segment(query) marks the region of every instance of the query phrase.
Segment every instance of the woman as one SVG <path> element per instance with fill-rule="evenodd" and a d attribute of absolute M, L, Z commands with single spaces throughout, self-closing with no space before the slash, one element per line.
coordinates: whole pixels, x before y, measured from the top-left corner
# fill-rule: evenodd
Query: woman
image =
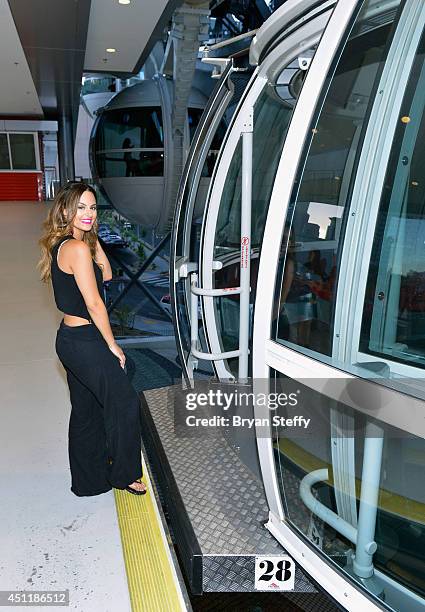
<path fill-rule="evenodd" d="M 301 266 L 296 257 L 296 243 L 294 233 L 291 228 L 289 235 L 289 240 L 285 239 L 281 242 L 284 247 L 288 241 L 280 300 L 280 312 L 278 333 L 280 339 L 286 339 L 301 346 L 309 347 L 311 326 L 314 315 L 313 303 L 314 297 L 310 287 L 311 265 Z M 287 329 L 283 332 L 285 322 Z M 285 229 L 285 237 L 289 230 Z M 308 261 L 312 261 L 311 254 Z"/>
<path fill-rule="evenodd" d="M 56 305 L 64 314 L 56 335 L 56 352 L 66 371 L 72 408 L 69 425 L 69 457 L 72 481 L 71 491 L 78 496 L 96 495 L 109 491 L 113 487 L 138 495 L 146 494 L 146 487 L 139 479 L 142 473 L 141 446 L 140 399 L 124 373 L 125 355 L 114 339 L 103 297 L 103 282 L 112 279 L 111 266 L 97 238 L 97 208 L 95 191 L 86 183 L 69 183 L 59 191 L 44 224 L 44 235 L 39 241 L 42 251 L 42 257 L 38 264 L 43 282 L 52 281 Z"/>

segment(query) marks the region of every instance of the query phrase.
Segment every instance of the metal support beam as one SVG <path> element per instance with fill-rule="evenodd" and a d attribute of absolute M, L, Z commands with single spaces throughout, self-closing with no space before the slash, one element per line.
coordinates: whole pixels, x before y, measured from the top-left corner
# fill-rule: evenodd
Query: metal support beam
<path fill-rule="evenodd" d="M 368 422 L 366 428 L 364 447 L 360 504 L 357 528 L 352 525 L 319 501 L 312 493 L 311 487 L 320 482 L 328 480 L 329 474 L 327 468 L 316 470 L 307 474 L 300 483 L 300 496 L 305 505 L 318 517 L 356 545 L 356 551 L 353 557 L 353 571 L 356 576 L 366 580 L 372 578 L 374 574 L 373 556 L 377 549 L 375 537 L 378 497 L 382 464 L 383 439 L 383 430 L 376 424 Z"/>
<path fill-rule="evenodd" d="M 374 540 L 375 534 L 379 488 L 382 464 L 383 440 L 383 429 L 374 423 L 368 422 L 366 426 L 363 461 L 362 478 L 358 521 L 356 553 L 353 562 L 354 573 L 362 578 L 369 578 L 374 575 L 373 555 L 376 551 L 377 546 Z"/>
<path fill-rule="evenodd" d="M 66 182 L 75 180 L 74 147 L 74 141 L 72 117 L 62 114 L 58 119 L 58 155 L 60 181 L 62 187 Z"/>
<path fill-rule="evenodd" d="M 168 233 L 155 248 L 134 275 L 129 268 L 115 254 L 110 254 L 130 278 L 130 282 L 126 284 L 123 290 L 111 304 L 106 308 L 109 314 L 127 293 L 133 285 L 137 285 L 141 290 L 151 301 L 159 311 L 172 321 L 172 317 L 165 309 L 161 307 L 159 300 L 145 287 L 145 284 L 140 281 L 139 278 L 145 271 L 170 239 L 172 233 Z"/>

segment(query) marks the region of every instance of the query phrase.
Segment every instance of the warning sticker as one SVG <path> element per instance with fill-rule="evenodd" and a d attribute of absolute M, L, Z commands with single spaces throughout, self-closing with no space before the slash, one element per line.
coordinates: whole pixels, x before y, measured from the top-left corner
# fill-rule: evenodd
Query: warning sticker
<path fill-rule="evenodd" d="M 249 245 L 250 241 L 249 237 L 245 236 L 241 238 L 241 268 L 247 268 L 248 266 L 249 254 Z"/>

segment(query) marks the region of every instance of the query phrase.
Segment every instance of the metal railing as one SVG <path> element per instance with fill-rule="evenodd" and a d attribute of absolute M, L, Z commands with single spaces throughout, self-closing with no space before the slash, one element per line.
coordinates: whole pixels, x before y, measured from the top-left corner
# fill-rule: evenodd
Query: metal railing
<path fill-rule="evenodd" d="M 189 271 L 190 268 L 186 268 L 186 275 L 190 275 L 190 296 L 191 345 L 190 357 L 212 361 L 217 361 L 232 358 L 238 358 L 238 377 L 240 381 L 247 379 L 248 375 L 250 303 L 250 272 L 251 250 L 251 215 L 252 193 L 252 163 L 253 141 L 253 109 L 251 108 L 242 127 L 242 182 L 241 205 L 240 270 L 240 286 L 215 289 L 206 289 L 198 286 L 198 274 L 196 270 Z M 198 303 L 199 297 L 221 297 L 240 294 L 239 313 L 239 346 L 237 350 L 217 352 L 204 352 L 199 350 L 198 323 Z M 220 262 L 213 262 L 213 268 L 217 269 L 221 266 Z"/>

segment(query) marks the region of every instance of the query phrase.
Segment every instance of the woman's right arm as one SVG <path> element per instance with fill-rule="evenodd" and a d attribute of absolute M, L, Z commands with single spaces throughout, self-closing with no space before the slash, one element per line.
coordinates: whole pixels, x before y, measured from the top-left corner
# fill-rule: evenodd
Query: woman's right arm
<path fill-rule="evenodd" d="M 71 241 L 72 250 L 72 262 L 70 266 L 74 275 L 77 285 L 84 299 L 88 311 L 92 320 L 103 336 L 113 354 L 117 356 L 120 360 L 121 367 L 124 367 L 125 361 L 125 356 L 121 348 L 116 342 L 112 332 L 106 307 L 103 300 L 99 294 L 94 271 L 90 249 L 83 241 Z"/>
<path fill-rule="evenodd" d="M 286 301 L 290 289 L 294 279 L 294 263 L 292 258 L 287 258 L 284 273 L 284 277 L 282 286 L 280 303 L 280 307 L 282 307 Z"/>

